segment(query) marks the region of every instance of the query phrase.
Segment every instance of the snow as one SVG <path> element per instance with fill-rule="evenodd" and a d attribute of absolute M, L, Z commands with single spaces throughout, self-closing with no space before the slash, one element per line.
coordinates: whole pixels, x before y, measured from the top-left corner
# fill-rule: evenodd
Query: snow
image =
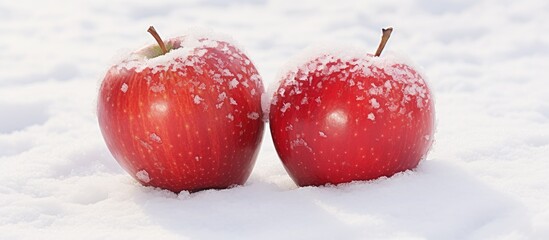
<path fill-rule="evenodd" d="M 157 83 L 159 84 L 155 84 L 150 87 L 150 90 L 156 93 L 160 93 L 164 91 L 165 91 L 165 86 L 161 83 Z"/>
<path fill-rule="evenodd" d="M 291 103 L 284 103 L 282 109 L 281 107 L 281 112 L 285 112 L 291 107 Z"/>
<path fill-rule="evenodd" d="M 150 139 L 155 142 L 160 143 L 162 142 L 160 136 L 159 136 L 155 133 L 151 133 L 150 135 Z"/>
<path fill-rule="evenodd" d="M 136 173 L 137 180 L 138 179 L 143 182 L 146 183 L 150 182 L 151 179 L 150 178 L 148 172 L 144 170 L 141 170 Z"/>
<path fill-rule="evenodd" d="M 256 120 L 260 117 L 259 113 L 255 112 L 251 112 L 247 114 L 247 117 L 252 120 Z"/>
<path fill-rule="evenodd" d="M 200 104 L 204 99 L 199 96 L 200 95 L 195 95 L 193 98 L 193 102 L 196 104 Z"/>
<path fill-rule="evenodd" d="M 121 87 L 121 91 L 125 93 L 127 92 L 129 86 L 125 83 L 123 83 Z"/>
<path fill-rule="evenodd" d="M 151 46 L 157 46 L 157 42 L 147 45 L 123 58 L 120 62 L 116 64 L 116 69 L 120 70 L 125 69 L 135 69 L 136 72 L 140 72 L 147 68 L 151 68 L 153 73 L 162 72 L 171 68 L 175 69 L 187 66 L 193 66 L 197 64 L 201 61 L 196 57 L 202 57 L 208 50 L 205 48 L 214 48 L 218 46 L 219 42 L 226 42 L 238 48 L 242 49 L 239 44 L 234 41 L 231 37 L 225 34 L 218 33 L 208 28 L 195 27 L 184 30 L 179 36 L 164 39 L 166 46 L 173 46 L 174 48 L 170 50 L 165 54 L 153 57 L 149 57 L 151 50 Z M 202 70 L 199 67 L 194 69 L 200 74 Z M 226 53 L 231 54 L 230 50 L 226 48 Z M 175 64 L 168 64 L 168 63 L 178 62 Z M 178 59 L 183 61 L 174 61 Z"/>
<path fill-rule="evenodd" d="M 48 1 L 5 1 L 0 4 L 0 50 L 0 218 L 0 239 L 392 239 L 549 239 L 549 98 L 548 90 L 549 34 L 547 28 L 549 3 L 543 0 L 511 1 L 480 0 L 476 1 L 324 1 L 211 0 L 205 1 L 78 1 L 52 0 Z M 229 189 L 177 194 L 142 186 L 121 168 L 109 153 L 99 131 L 95 111 L 98 85 L 108 68 L 141 46 L 155 42 L 145 31 L 151 23 L 165 39 L 184 34 L 185 26 L 202 25 L 233 36 L 257 67 L 266 86 L 272 85 L 285 62 L 308 46 L 330 42 L 376 50 L 382 27 L 391 26 L 395 28 L 383 54 L 399 53 L 408 57 L 423 68 L 434 94 L 438 122 L 433 149 L 417 170 L 399 174 L 391 178 L 333 186 L 297 188 L 286 173 L 274 149 L 268 128 L 252 175 L 245 185 Z M 166 111 L 166 105 L 160 102 L 154 108 Z M 145 182 L 145 173 L 134 175 Z M 307 144 L 301 136 L 295 144 Z M 373 87 L 355 85 L 368 91 Z M 333 120 L 344 120 L 336 114 Z"/>
<path fill-rule="evenodd" d="M 229 89 L 233 89 L 237 87 L 239 83 L 236 78 L 234 78 L 230 81 L 229 82 Z"/>
<path fill-rule="evenodd" d="M 369 102 L 370 102 L 371 106 L 375 109 L 379 108 L 380 106 L 379 101 L 378 103 L 376 98 L 371 98 Z"/>

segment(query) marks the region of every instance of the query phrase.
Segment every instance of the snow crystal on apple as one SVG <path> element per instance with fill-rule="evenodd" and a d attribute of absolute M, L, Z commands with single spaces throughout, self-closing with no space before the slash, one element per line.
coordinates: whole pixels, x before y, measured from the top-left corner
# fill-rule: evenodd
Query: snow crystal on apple
<path fill-rule="evenodd" d="M 374 119 L 375 121 L 375 115 L 373 113 L 369 113 L 367 117 L 369 119 L 373 121 Z"/>
<path fill-rule="evenodd" d="M 233 105 L 238 105 L 236 101 L 236 100 L 231 97 L 230 99 L 229 97 L 230 104 Z"/>
<path fill-rule="evenodd" d="M 388 79 L 386 82 L 385 80 L 384 87 L 388 90 L 386 91 L 390 91 L 392 89 L 392 85 L 390 81 Z"/>
<path fill-rule="evenodd" d="M 126 93 L 128 89 L 128 85 L 125 83 L 123 83 L 121 87 L 121 91 L 125 93 Z"/>
<path fill-rule="evenodd" d="M 136 176 L 137 179 L 145 183 L 149 183 L 151 179 L 147 171 L 143 170 L 141 170 L 137 172 L 135 176 Z"/>
<path fill-rule="evenodd" d="M 289 131 L 293 130 L 293 125 L 292 124 L 288 124 L 285 128 L 285 131 Z"/>
<path fill-rule="evenodd" d="M 155 142 L 160 143 L 162 142 L 161 138 L 155 133 L 151 133 L 149 137 L 150 137 L 151 140 Z"/>
<path fill-rule="evenodd" d="M 201 57 L 206 54 L 208 50 L 206 49 L 201 49 L 197 51 L 196 50 L 196 55 L 200 57 Z"/>
<path fill-rule="evenodd" d="M 224 92 L 223 92 L 219 94 L 217 100 L 219 102 L 223 101 L 227 98 L 227 94 Z"/>
<path fill-rule="evenodd" d="M 376 109 L 380 107 L 380 104 L 377 102 L 376 98 L 371 98 L 369 101 L 371 105 L 374 109 Z"/>
<path fill-rule="evenodd" d="M 307 93 L 303 86 L 320 88 L 337 81 L 346 81 L 350 88 L 354 88 L 358 90 L 355 97 L 356 102 L 368 99 L 372 108 L 380 112 L 385 111 L 379 101 L 380 97 L 389 99 L 383 105 L 391 111 L 400 113 L 399 108 L 407 113 L 407 102 L 414 101 L 419 109 L 425 107 L 429 102 L 428 90 L 423 76 L 419 73 L 417 68 L 407 58 L 386 52 L 382 57 L 374 57 L 362 48 L 343 47 L 339 44 L 331 44 L 324 46 L 310 48 L 287 63 L 283 69 L 278 75 L 277 91 L 271 96 L 271 104 L 276 106 L 279 99 L 288 102 L 286 98 L 299 94 Z M 382 82 L 373 82 L 363 81 L 364 77 L 372 77 L 380 79 L 387 79 Z M 310 76 L 314 76 L 321 81 L 313 83 Z M 402 98 L 397 95 L 392 95 L 396 91 L 402 91 Z M 280 105 L 283 112 L 288 108 L 284 105 Z M 316 103 L 321 104 L 320 98 L 315 98 Z M 375 120 L 373 112 L 368 119 Z"/>
<path fill-rule="evenodd" d="M 291 149 L 295 149 L 297 147 L 304 147 L 310 151 L 310 152 L 314 151 L 312 149 L 304 139 L 298 136 L 295 140 L 290 141 L 290 147 Z"/>
<path fill-rule="evenodd" d="M 165 89 L 165 88 L 164 84 L 160 83 L 156 84 L 153 84 L 150 88 L 151 91 L 157 93 L 163 92 Z"/>
<path fill-rule="evenodd" d="M 261 76 L 258 74 L 254 74 L 250 76 L 250 80 L 251 80 L 257 84 L 259 85 L 261 82 Z"/>
<path fill-rule="evenodd" d="M 285 96 L 285 89 L 283 88 L 281 88 L 278 90 L 278 94 L 283 97 Z"/>
<path fill-rule="evenodd" d="M 203 90 L 207 89 L 206 88 L 206 84 L 205 83 L 201 83 L 198 87 L 198 89 Z"/>
<path fill-rule="evenodd" d="M 322 137 L 326 138 L 327 136 L 324 132 L 320 131 L 319 130 L 319 135 Z"/>
<path fill-rule="evenodd" d="M 380 95 L 384 93 L 382 92 L 384 92 L 382 87 L 378 86 L 377 86 L 374 84 L 371 85 L 373 86 L 369 89 L 369 93 L 372 95 Z"/>
<path fill-rule="evenodd" d="M 234 116 L 230 113 L 225 117 L 232 121 L 233 119 L 234 121 Z"/>
<path fill-rule="evenodd" d="M 255 112 L 251 112 L 247 114 L 247 116 L 249 119 L 256 120 L 260 117 L 259 113 Z"/>
<path fill-rule="evenodd" d="M 229 89 L 233 89 L 237 87 L 239 83 L 236 78 L 234 78 L 230 81 L 229 82 Z"/>
<path fill-rule="evenodd" d="M 221 75 L 222 74 L 213 74 L 212 77 L 213 80 L 218 83 L 221 84 L 223 83 L 223 79 Z"/>
<path fill-rule="evenodd" d="M 234 76 L 231 72 L 231 71 L 227 69 L 223 69 L 222 74 L 222 76 L 228 77 L 232 77 Z"/>
<path fill-rule="evenodd" d="M 291 103 L 284 103 L 281 109 L 281 113 L 282 111 L 283 113 L 287 111 L 291 106 Z"/>
<path fill-rule="evenodd" d="M 204 99 L 197 95 L 196 94 L 193 98 L 193 102 L 196 104 L 200 104 Z"/>
<path fill-rule="evenodd" d="M 150 69 L 151 73 L 155 74 L 159 72 L 174 71 L 180 70 L 186 67 L 193 67 L 196 72 L 202 75 L 202 68 L 197 66 L 205 63 L 204 58 L 208 58 L 208 50 L 212 48 L 217 48 L 222 44 L 227 55 L 237 59 L 242 59 L 240 51 L 241 47 L 231 38 L 225 35 L 214 33 L 209 30 L 197 29 L 189 30 L 183 36 L 170 39 L 167 41 L 167 45 L 177 46 L 161 56 L 149 57 L 155 55 L 152 50 L 157 44 L 151 44 L 144 47 L 137 51 L 131 53 L 121 62 L 112 69 L 120 71 L 124 69 L 137 72 L 141 72 L 146 69 Z"/>

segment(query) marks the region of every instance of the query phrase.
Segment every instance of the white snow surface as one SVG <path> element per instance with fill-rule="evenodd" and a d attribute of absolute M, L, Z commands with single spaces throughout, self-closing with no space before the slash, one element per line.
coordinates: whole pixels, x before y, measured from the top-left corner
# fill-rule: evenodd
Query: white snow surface
<path fill-rule="evenodd" d="M 144 1 L 70 1 L 66 0 L 24 1 L 0 2 L 0 113 L 0 239 L 549 239 L 549 72 L 549 2 L 544 0 L 510 1 L 483 0 L 343 1 L 270 1 L 266 0 Z M 359 46 L 375 52 L 383 27 L 394 26 L 394 31 L 384 51 L 404 54 L 422 67 L 436 98 L 437 129 L 433 150 L 417 169 L 386 179 L 335 186 L 298 188 L 285 172 L 275 152 L 268 128 L 252 175 L 245 185 L 229 189 L 177 194 L 140 185 L 121 169 L 108 151 L 100 133 L 95 113 L 97 88 L 107 69 L 129 53 L 155 41 L 145 30 L 152 24 L 165 39 L 182 35 L 189 26 L 202 26 L 233 36 L 255 64 L 267 86 L 274 82 L 284 63 L 310 45 L 329 42 Z"/>

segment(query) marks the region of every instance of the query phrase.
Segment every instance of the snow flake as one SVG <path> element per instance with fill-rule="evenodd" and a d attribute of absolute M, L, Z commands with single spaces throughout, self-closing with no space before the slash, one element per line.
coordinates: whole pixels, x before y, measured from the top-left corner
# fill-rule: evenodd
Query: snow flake
<path fill-rule="evenodd" d="M 233 89 L 237 87 L 239 83 L 236 78 L 233 78 L 229 83 L 229 89 Z"/>
<path fill-rule="evenodd" d="M 230 104 L 233 105 L 237 105 L 237 103 L 235 99 L 231 98 L 228 100 L 230 100 Z"/>
<path fill-rule="evenodd" d="M 123 83 L 121 87 L 121 91 L 125 93 L 126 93 L 128 89 L 128 85 L 125 83 Z"/>
<path fill-rule="evenodd" d="M 218 101 L 220 102 L 223 101 L 227 98 L 227 94 L 224 92 L 223 92 L 219 94 L 217 100 Z"/>
<path fill-rule="evenodd" d="M 193 99 L 193 102 L 196 104 L 200 104 L 204 99 L 197 95 L 195 95 Z"/>
<path fill-rule="evenodd" d="M 151 140 L 158 143 L 162 143 L 162 141 L 160 137 L 155 133 L 151 133 L 149 137 L 150 137 Z"/>
<path fill-rule="evenodd" d="M 287 111 L 287 109 L 289 109 L 291 105 L 291 103 L 284 103 L 281 109 L 281 110 L 283 113 Z"/>
<path fill-rule="evenodd" d="M 373 113 L 369 113 L 367 117 L 369 119 L 373 121 L 375 120 L 375 115 Z"/>
<path fill-rule="evenodd" d="M 233 77 L 234 76 L 228 69 L 224 69 L 222 72 L 222 75 L 225 76 Z"/>
<path fill-rule="evenodd" d="M 371 105 L 374 109 L 376 109 L 380 107 L 380 104 L 377 102 L 376 98 L 371 98 L 369 101 Z"/>
<path fill-rule="evenodd" d="M 201 90 L 205 90 L 206 88 L 206 87 L 205 83 L 201 83 L 198 88 Z"/>
<path fill-rule="evenodd" d="M 141 170 L 136 173 L 136 178 L 141 181 L 145 183 L 151 182 L 150 181 L 151 179 L 147 171 L 145 170 Z"/>
<path fill-rule="evenodd" d="M 156 93 L 159 93 L 164 91 L 165 90 L 165 86 L 161 83 L 157 83 L 159 84 L 155 84 L 150 87 L 150 90 Z"/>
<path fill-rule="evenodd" d="M 255 112 L 250 112 L 252 113 L 248 113 L 247 116 L 249 119 L 255 120 L 259 118 L 259 113 Z"/>

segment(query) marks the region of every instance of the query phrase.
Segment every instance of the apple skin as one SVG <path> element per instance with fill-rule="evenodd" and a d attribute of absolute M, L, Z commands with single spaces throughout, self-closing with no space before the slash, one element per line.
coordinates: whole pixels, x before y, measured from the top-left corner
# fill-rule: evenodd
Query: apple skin
<path fill-rule="evenodd" d="M 202 38 L 189 41 L 184 36 L 167 41 L 167 45 L 175 50 L 157 58 L 159 47 L 152 45 L 134 53 L 131 57 L 110 68 L 100 87 L 97 107 L 99 124 L 102 133 L 109 150 L 120 165 L 134 178 L 142 184 L 178 192 L 185 190 L 193 192 L 205 189 L 221 189 L 245 183 L 251 172 L 261 144 L 264 127 L 261 108 L 261 95 L 264 91 L 262 82 L 257 70 L 245 54 L 228 42 Z M 188 42 L 192 42 L 196 47 L 178 52 Z"/>
<path fill-rule="evenodd" d="M 277 152 L 285 168 L 296 184 L 300 186 L 334 184 L 363 180 L 370 180 L 385 176 L 389 177 L 399 172 L 415 168 L 421 159 L 425 158 L 433 142 L 434 122 L 434 108 L 432 96 L 423 76 L 410 65 L 394 58 L 375 57 L 369 54 L 362 57 L 341 57 L 337 54 L 319 54 L 290 71 L 282 77 L 280 85 L 274 94 L 270 108 L 269 119 L 272 138 Z"/>

